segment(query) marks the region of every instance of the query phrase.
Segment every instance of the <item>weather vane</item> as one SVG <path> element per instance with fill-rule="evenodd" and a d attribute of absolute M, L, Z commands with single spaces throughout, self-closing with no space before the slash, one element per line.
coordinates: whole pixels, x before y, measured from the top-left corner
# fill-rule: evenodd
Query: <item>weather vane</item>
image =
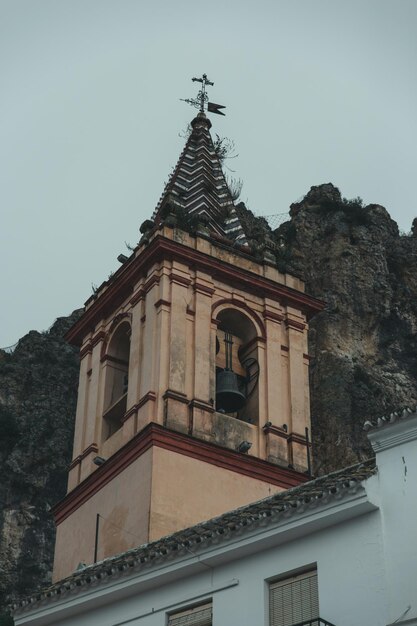
<path fill-rule="evenodd" d="M 225 115 L 220 109 L 226 108 L 225 106 L 213 103 L 208 101 L 208 95 L 206 91 L 206 86 L 214 86 L 214 82 L 209 80 L 206 74 L 203 74 L 202 78 L 192 78 L 192 81 L 201 83 L 201 88 L 196 98 L 192 99 L 180 99 L 197 108 L 203 114 L 206 108 L 208 112 L 215 113 L 221 115 Z"/>

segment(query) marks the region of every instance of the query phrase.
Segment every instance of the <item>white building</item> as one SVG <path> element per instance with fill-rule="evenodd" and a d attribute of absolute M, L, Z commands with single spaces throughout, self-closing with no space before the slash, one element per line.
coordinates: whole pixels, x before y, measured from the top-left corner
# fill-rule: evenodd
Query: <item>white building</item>
<path fill-rule="evenodd" d="M 194 626 L 292 626 L 299 623 L 315 625 L 360 626 L 417 625 L 417 413 L 407 410 L 375 425 L 367 424 L 376 459 L 316 479 L 171 535 L 86 567 L 15 607 L 16 626 L 79 626 L 182 626 L 186 624 Z"/>

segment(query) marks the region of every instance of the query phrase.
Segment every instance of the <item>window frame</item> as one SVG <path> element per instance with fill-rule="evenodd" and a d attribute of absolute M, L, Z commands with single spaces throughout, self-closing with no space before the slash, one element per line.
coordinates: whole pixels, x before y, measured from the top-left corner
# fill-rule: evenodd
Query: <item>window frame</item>
<path fill-rule="evenodd" d="M 267 580 L 267 600 L 268 626 L 294 626 L 306 620 L 319 618 L 319 602 L 318 573 L 316 564 L 300 569 L 291 571 L 277 577 Z M 292 614 L 290 618 L 284 613 L 287 605 L 283 604 L 283 614 L 281 618 L 273 615 L 273 606 L 274 602 L 273 595 L 273 591 L 288 586 L 298 584 L 309 579 L 314 582 L 309 582 L 309 595 L 307 599 L 305 609 L 296 596 L 291 599 L 291 612 Z M 291 589 L 291 593 L 298 593 L 297 588 Z M 294 615 L 294 611 L 298 609 L 299 613 Z M 308 603 L 311 606 L 307 607 Z"/>
<path fill-rule="evenodd" d="M 213 622 L 213 605 L 212 598 L 196 604 L 190 605 L 186 607 L 167 613 L 166 618 L 166 626 L 212 626 Z M 210 622 L 206 621 L 197 621 L 186 620 L 187 616 L 197 615 L 199 612 L 201 613 L 209 609 L 210 611 Z M 175 620 L 180 620 L 182 618 L 186 618 L 182 621 L 172 621 Z M 203 615 L 201 619 L 205 619 Z"/>

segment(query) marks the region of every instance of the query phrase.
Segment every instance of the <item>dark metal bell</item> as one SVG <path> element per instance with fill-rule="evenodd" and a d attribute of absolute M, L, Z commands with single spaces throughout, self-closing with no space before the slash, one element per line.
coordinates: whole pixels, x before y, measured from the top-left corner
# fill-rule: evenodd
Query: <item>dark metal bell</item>
<path fill-rule="evenodd" d="M 245 394 L 239 391 L 237 375 L 231 370 L 225 369 L 217 373 L 216 380 L 216 409 L 222 409 L 226 412 L 233 412 L 237 411 L 244 406 L 246 399 Z"/>

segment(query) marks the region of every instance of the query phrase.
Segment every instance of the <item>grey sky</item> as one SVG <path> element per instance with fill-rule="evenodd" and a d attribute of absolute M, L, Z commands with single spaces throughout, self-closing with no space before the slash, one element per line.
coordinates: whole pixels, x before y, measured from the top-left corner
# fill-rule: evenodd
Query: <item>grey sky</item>
<path fill-rule="evenodd" d="M 91 292 L 91 283 L 100 284 L 117 265 L 116 256 L 126 250 L 124 243 L 136 244 L 140 222 L 150 217 L 185 140 L 178 136 L 196 112 L 178 99 L 196 96 L 197 89 L 190 79 L 205 72 L 216 83 L 209 93 L 212 101 L 227 105 L 226 117 L 212 115 L 213 132 L 233 139 L 239 156 L 229 164 L 244 183 L 241 197 L 256 214 L 282 213 L 314 185 L 332 181 L 348 199 L 356 196 L 385 206 L 403 230 L 408 231 L 417 212 L 416 192 L 417 96 L 416 72 L 417 46 L 417 0 L 276 0 L 199 2 L 195 0 L 0 0 L 0 184 L 1 204 L 0 255 L 2 268 L 0 346 L 9 346 L 30 329 L 44 330 L 57 318 L 82 305 Z"/>

